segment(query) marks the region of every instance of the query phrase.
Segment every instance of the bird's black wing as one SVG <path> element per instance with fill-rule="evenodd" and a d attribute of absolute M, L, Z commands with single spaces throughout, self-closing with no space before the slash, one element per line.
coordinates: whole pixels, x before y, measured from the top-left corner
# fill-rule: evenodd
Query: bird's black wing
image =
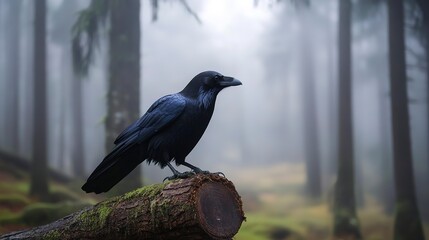
<path fill-rule="evenodd" d="M 121 133 L 115 141 L 116 145 L 112 152 L 107 155 L 90 176 L 82 188 L 87 192 L 94 192 L 98 193 L 107 191 L 134 169 L 143 159 L 138 159 L 145 149 L 136 149 L 135 146 L 147 140 L 157 132 L 174 122 L 182 113 L 186 106 L 186 100 L 180 94 L 172 94 L 164 97 L 155 102 L 144 115 Z"/>
<path fill-rule="evenodd" d="M 180 116 L 183 111 L 185 107 L 186 103 L 185 99 L 181 95 L 177 94 L 171 94 L 173 95 L 168 95 L 161 98 L 154 103 L 142 117 L 129 126 L 115 139 L 114 143 L 118 144 L 122 142 L 133 135 L 139 133 L 138 139 L 140 143 L 151 137 L 155 133 L 174 121 Z"/>

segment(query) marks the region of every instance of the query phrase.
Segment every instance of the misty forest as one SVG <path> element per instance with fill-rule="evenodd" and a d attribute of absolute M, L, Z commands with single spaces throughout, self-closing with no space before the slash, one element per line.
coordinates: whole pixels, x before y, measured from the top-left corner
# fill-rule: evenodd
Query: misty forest
<path fill-rule="evenodd" d="M 144 162 L 107 193 L 87 194 L 81 188 L 91 173 L 113 148 L 115 138 L 129 125 L 142 116 L 155 101 L 164 95 L 180 92 L 193 77 L 202 71 L 213 70 L 240 80 L 244 85 L 219 92 L 214 114 L 202 138 L 185 160 L 209 172 L 222 172 L 235 186 L 241 198 L 246 219 L 233 239 L 243 240 L 264 239 L 323 239 L 418 240 L 429 239 L 429 4 L 426 0 L 143 0 L 0 0 L 0 235 L 44 225 L 102 201 L 148 185 L 160 183 L 171 174 L 170 168 Z M 185 166 L 177 166 L 179 172 L 190 171 Z"/>

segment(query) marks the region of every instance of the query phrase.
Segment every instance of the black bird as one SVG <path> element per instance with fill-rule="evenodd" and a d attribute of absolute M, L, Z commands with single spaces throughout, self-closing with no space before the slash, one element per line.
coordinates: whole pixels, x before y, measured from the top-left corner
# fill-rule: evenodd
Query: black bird
<path fill-rule="evenodd" d="M 115 147 L 103 160 L 89 177 L 87 181 L 81 188 L 86 192 L 102 193 L 109 190 L 127 175 L 144 160 L 158 164 L 163 168 L 167 165 L 173 173 L 173 178 L 187 177 L 188 173 L 180 173 L 169 163 L 174 160 L 177 165 L 183 165 L 188 167 L 197 174 L 204 171 L 184 161 L 186 157 L 199 141 L 208 125 L 214 110 L 216 98 L 219 92 L 226 87 L 241 85 L 239 80 L 226 76 L 214 71 L 205 71 L 195 76 L 181 92 L 165 96 L 156 101 L 143 116 L 125 129 L 114 141 Z"/>

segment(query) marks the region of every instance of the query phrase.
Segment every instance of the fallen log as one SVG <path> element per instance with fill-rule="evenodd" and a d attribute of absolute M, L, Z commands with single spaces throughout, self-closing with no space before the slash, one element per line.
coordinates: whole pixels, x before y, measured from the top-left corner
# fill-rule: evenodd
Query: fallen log
<path fill-rule="evenodd" d="M 232 182 L 216 174 L 198 174 L 189 178 L 176 180 L 144 187 L 117 197 L 103 201 L 93 206 L 67 216 L 52 223 L 42 226 L 1 236 L 0 239 L 59 239 L 63 240 L 72 239 L 231 239 L 238 231 L 244 218 L 241 199 Z"/>
<path fill-rule="evenodd" d="M 7 164 L 24 171 L 26 172 L 30 172 L 31 166 L 31 161 L 23 157 L 6 152 L 7 151 L 0 150 L 0 163 L 2 162 L 5 164 Z M 58 182 L 67 184 L 71 182 L 72 178 L 58 171 L 51 168 L 48 169 L 49 173 L 49 177 Z"/>

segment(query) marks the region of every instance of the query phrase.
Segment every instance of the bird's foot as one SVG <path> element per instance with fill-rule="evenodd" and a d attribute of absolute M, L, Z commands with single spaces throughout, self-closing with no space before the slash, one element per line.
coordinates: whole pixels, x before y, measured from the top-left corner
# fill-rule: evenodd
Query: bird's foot
<path fill-rule="evenodd" d="M 225 178 L 225 174 L 222 172 L 215 172 L 212 174 L 216 174 L 221 176 Z"/>
<path fill-rule="evenodd" d="M 191 170 L 196 174 L 210 174 L 210 172 L 208 171 L 202 170 L 199 168 L 196 167 Z"/>
<path fill-rule="evenodd" d="M 168 180 L 183 179 L 190 177 L 196 174 L 195 172 L 188 171 L 186 172 L 181 173 L 179 172 L 176 173 L 172 176 L 164 178 L 163 182 L 166 182 L 164 181 Z"/>
<path fill-rule="evenodd" d="M 225 177 L 225 174 L 221 172 L 216 172 L 212 173 L 208 171 L 201 170 L 200 168 L 194 168 L 193 171 L 196 174 L 215 174 L 220 175 L 224 177 Z"/>

